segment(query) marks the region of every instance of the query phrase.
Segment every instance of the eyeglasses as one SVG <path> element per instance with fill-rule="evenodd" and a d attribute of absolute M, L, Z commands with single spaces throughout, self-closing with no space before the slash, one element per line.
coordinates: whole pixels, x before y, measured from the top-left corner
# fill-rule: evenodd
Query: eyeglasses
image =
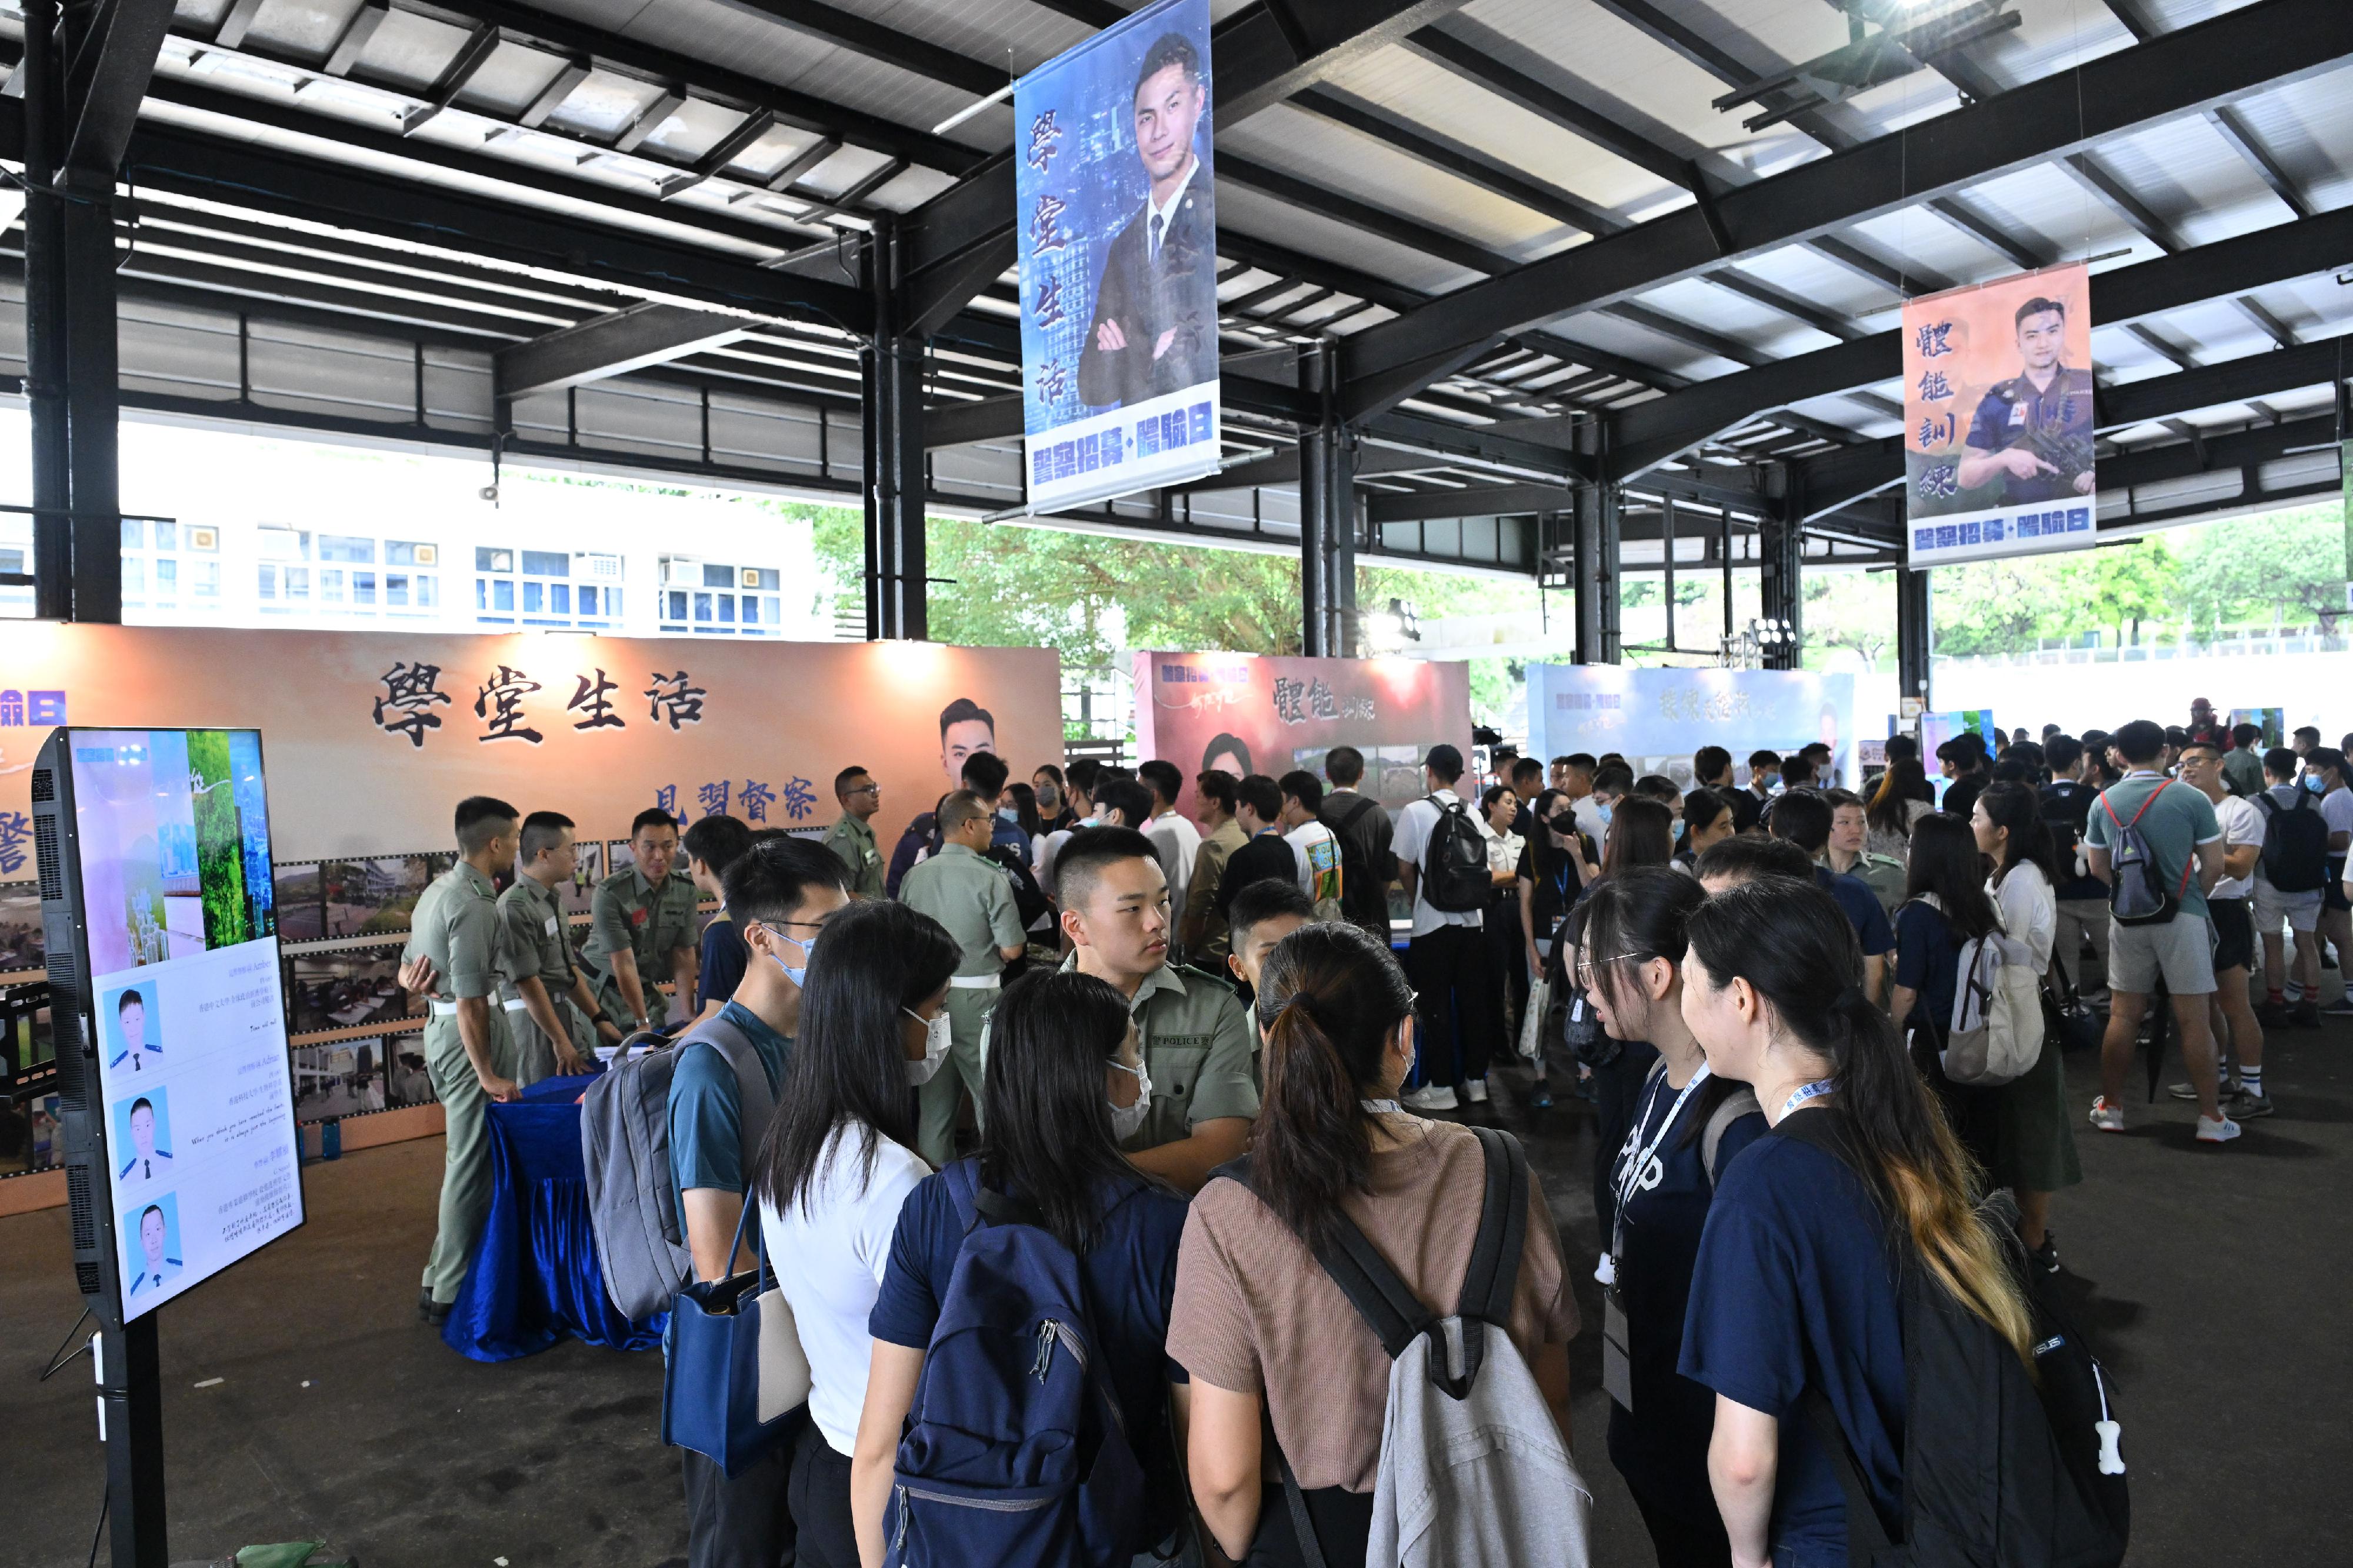
<path fill-rule="evenodd" d="M 1589 992 L 1595 988 L 1595 969 L 1593 961 L 1581 955 L 1576 967 L 1576 978 L 1579 988 Z M 1628 953 L 1599 961 L 1604 964 L 1608 964 L 1631 961 L 1645 961 L 1645 955 Z"/>
<path fill-rule="evenodd" d="M 849 795 L 862 795 L 871 794 L 879 795 L 879 784 L 871 782 L 865 784 L 855 786 L 844 792 Z"/>

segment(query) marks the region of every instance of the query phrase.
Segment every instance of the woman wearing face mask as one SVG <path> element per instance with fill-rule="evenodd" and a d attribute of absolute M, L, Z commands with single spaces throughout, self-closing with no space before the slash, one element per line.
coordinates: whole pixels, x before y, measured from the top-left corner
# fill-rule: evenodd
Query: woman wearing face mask
<path fill-rule="evenodd" d="M 961 950 L 940 924 L 902 904 L 878 900 L 855 903 L 834 918 L 825 931 L 824 957 L 808 969 L 795 1048 L 753 1179 L 767 1256 L 774 1262 L 811 1368 L 810 1419 L 796 1439 L 787 1493 L 800 1561 L 818 1568 L 858 1568 L 849 1489 L 850 1464 L 871 1351 L 868 1324 L 902 1203 L 931 1170 L 914 1152 L 915 1123 L 909 1087 L 935 1072 L 947 1041 L 944 1000 Z"/>
<path fill-rule="evenodd" d="M 1689 921 L 1682 1013 L 1715 1072 L 1750 1084 L 1772 1129 L 1725 1168 L 1702 1235 L 1678 1370 L 1716 1394 L 1707 1467 L 1736 1568 L 1841 1568 L 1850 1563 L 1847 1510 L 1833 1457 L 1818 1443 L 1800 1402 L 1817 1389 L 1829 1405 L 1883 1529 L 1899 1532 L 1907 1395 L 1898 1273 L 1915 1268 L 2031 1363 L 2031 1319 L 1994 1229 L 1976 1206 L 1970 1164 L 1897 1042 L 1893 1021 L 1864 994 L 1862 953 L 1852 924 L 1829 892 L 1792 879 L 1765 878 L 1730 888 L 1696 908 Z"/>
<path fill-rule="evenodd" d="M 1065 797 L 1065 777 L 1061 768 L 1053 764 L 1045 764 L 1036 770 L 1029 784 L 1045 832 L 1050 833 L 1071 826 L 1077 819 Z"/>
<path fill-rule="evenodd" d="M 1614 1213 L 1605 1240 L 1609 1252 L 1602 1383 L 1610 1398 L 1609 1449 L 1649 1528 L 1661 1568 L 1724 1568 L 1730 1551 L 1707 1479 L 1706 1455 L 1714 1417 L 1713 1395 L 1676 1373 L 1689 1289 L 1704 1220 L 1720 1174 L 1736 1154 L 1767 1131 L 1755 1095 L 1743 1084 L 1715 1075 L 1681 1013 L 1687 924 L 1707 895 L 1693 877 L 1662 868 L 1644 868 L 1620 874 L 1599 885 L 1585 907 L 1586 987 L 1606 1029 L 1623 1039 L 1648 1041 L 1658 1052 L 1609 1170 Z"/>
<path fill-rule="evenodd" d="M 1357 927 L 1330 921 L 1303 926 L 1279 943 L 1263 967 L 1255 1013 L 1265 1044 L 1265 1099 L 1252 1134 L 1252 1187 L 1213 1179 L 1195 1201 L 1187 1222 L 1168 1352 L 1194 1374 L 1187 1442 L 1191 1480 L 1203 1520 L 1229 1558 L 1255 1568 L 1306 1562 L 1263 1437 L 1267 1431 L 1294 1473 L 1325 1564 L 1366 1562 L 1390 1367 L 1389 1358 L 1302 1237 L 1324 1238 L 1329 1215 L 1344 1211 L 1427 1306 L 1451 1310 L 1469 1260 L 1484 1185 L 1483 1152 L 1472 1129 L 1403 1111 L 1396 1096 L 1413 1058 L 1414 994 L 1388 947 Z M 1527 1231 L 1507 1328 L 1567 1439 L 1569 1380 L 1566 1343 L 1577 1331 L 1577 1312 L 1541 1184 L 1531 1173 Z"/>
<path fill-rule="evenodd" d="M 974 1215 L 965 1194 L 973 1184 L 1031 1209 L 1037 1223 L 1076 1254 L 1096 1338 L 1131 1445 L 1145 1468 L 1147 1505 L 1131 1544 L 1137 1554 L 1167 1542 L 1185 1521 L 1185 1491 L 1168 1436 L 1171 1402 L 1181 1423 L 1185 1415 L 1185 1373 L 1165 1352 L 1187 1202 L 1126 1163 L 1118 1145 L 1143 1122 L 1152 1093 L 1125 999 L 1108 984 L 1073 971 L 1033 973 L 1007 989 L 991 1016 L 981 1152 L 916 1186 L 902 1211 L 871 1317 L 872 1356 L 850 1477 L 860 1549 L 866 1564 L 881 1563 L 896 1451 L 934 1327 Z"/>

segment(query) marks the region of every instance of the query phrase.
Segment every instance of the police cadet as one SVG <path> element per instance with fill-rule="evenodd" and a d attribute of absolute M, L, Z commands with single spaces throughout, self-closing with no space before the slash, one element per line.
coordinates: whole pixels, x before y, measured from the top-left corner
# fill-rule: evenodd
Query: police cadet
<path fill-rule="evenodd" d="M 852 895 L 859 898 L 878 899 L 884 895 L 885 866 L 870 823 L 880 808 L 880 788 L 866 768 L 852 765 L 838 773 L 833 786 L 842 814 L 821 841 L 844 862 Z"/>
<path fill-rule="evenodd" d="M 503 989 L 503 1009 L 513 1043 L 516 1082 L 523 1087 L 554 1074 L 587 1073 L 597 1039 L 617 1045 L 623 1037 L 605 1015 L 575 964 L 557 889 L 572 878 L 576 859 L 572 819 L 543 810 L 523 819 L 514 882 L 498 900 L 498 911 L 508 953 L 509 984 Z"/>
<path fill-rule="evenodd" d="M 658 807 L 640 812 L 632 822 L 633 866 L 606 878 L 593 896 L 591 934 L 580 955 L 603 1010 L 626 1030 L 662 1026 L 668 1019 L 667 1000 L 657 987 L 659 978 L 673 978 L 685 1017 L 694 1013 L 697 895 L 691 879 L 671 870 L 681 844 L 676 820 Z"/>
<path fill-rule="evenodd" d="M 1095 827 L 1075 832 L 1057 857 L 1056 878 L 1062 931 L 1074 946 L 1062 966 L 1103 979 L 1127 996 L 1137 1026 L 1151 1109 L 1141 1129 L 1123 1145 L 1133 1164 L 1189 1194 L 1199 1190 L 1214 1167 L 1243 1152 L 1260 1102 L 1254 1067 L 1255 1032 L 1229 984 L 1207 971 L 1166 963 L 1171 921 L 1167 885 L 1153 844 L 1142 833 L 1127 827 Z"/>
<path fill-rule="evenodd" d="M 985 857 L 993 833 L 994 805 L 969 790 L 945 796 L 937 814 L 944 842 L 941 850 L 911 868 L 900 886 L 900 902 L 937 921 L 958 942 L 964 957 L 950 983 L 944 1008 L 952 1028 L 950 1057 L 955 1071 L 939 1070 L 919 1089 L 919 1152 L 936 1168 L 954 1159 L 954 1136 L 960 1086 L 971 1091 L 976 1112 L 982 1101 L 982 1043 L 984 1022 L 997 1002 L 1003 967 L 1024 954 L 1027 942 L 1006 870 Z"/>
<path fill-rule="evenodd" d="M 2065 342 L 2065 303 L 2037 296 L 2020 306 L 2014 317 L 2023 374 L 1995 384 L 1978 404 L 1955 478 L 1963 489 L 1973 489 L 2002 479 L 2004 504 L 2023 504 L 2091 494 L 2095 479 L 2089 466 L 2094 423 L 2094 383 L 2090 370 L 2066 367 L 2062 362 Z M 2039 433 L 2080 442 L 2086 467 L 2068 473 L 2027 443 Z"/>
<path fill-rule="evenodd" d="M 427 1072 L 445 1113 L 446 1144 L 438 1230 L 422 1280 L 418 1310 L 424 1321 L 439 1324 L 448 1315 L 488 1212 L 492 1177 L 485 1120 L 488 1103 L 518 1100 L 521 1090 L 513 1079 L 513 1049 L 504 1011 L 496 1004 L 504 950 L 493 878 L 513 867 L 520 841 L 519 812 L 492 796 L 462 799 L 454 814 L 459 861 L 428 886 L 412 912 L 403 981 L 422 980 L 430 1008 L 424 1037 Z"/>

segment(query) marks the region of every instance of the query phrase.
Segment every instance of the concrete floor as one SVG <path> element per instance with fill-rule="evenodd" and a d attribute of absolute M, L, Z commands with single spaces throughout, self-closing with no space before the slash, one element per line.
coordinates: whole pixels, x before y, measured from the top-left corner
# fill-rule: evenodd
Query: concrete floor
<path fill-rule="evenodd" d="M 174 1557 L 216 1556 L 249 1542 L 316 1535 L 374 1568 L 442 1568 L 504 1560 L 514 1568 L 650 1568 L 684 1562 L 677 1456 L 659 1446 L 659 1359 L 565 1345 L 518 1363 L 485 1367 L 452 1355 L 414 1316 L 417 1274 L 429 1242 L 441 1145 L 437 1140 L 364 1152 L 306 1171 L 307 1227 L 169 1306 L 161 1326 Z M 2194 1148 L 2189 1107 L 2132 1105 L 2133 1132 L 2081 1138 L 2086 1183 L 2057 1201 L 2053 1227 L 2085 1320 L 2118 1374 L 2136 1512 L 2134 1563 L 2154 1568 L 2247 1562 L 2278 1568 L 2348 1562 L 2338 1490 L 2353 1466 L 2347 1260 L 2352 1259 L 2353 1031 L 2335 1024 L 2274 1037 L 2269 1083 L 2282 1111 L 2224 1152 Z M 0 1220 L 1 1470 L 9 1501 L 0 1563 L 60 1568 L 85 1561 L 104 1482 L 85 1363 L 33 1382 L 76 1314 L 64 1210 Z M 1588 1330 L 1574 1348 L 1579 1452 L 1596 1499 L 1595 1562 L 1650 1564 L 1648 1541 L 1604 1453 L 1591 1264 L 1597 1240 L 1589 1194 L 1591 1121 L 1573 1100 L 1538 1114 L 1502 1094 L 1494 1115 L 1527 1137 L 1577 1268 Z M 2071 1061 L 2078 1104 L 2094 1093 L 2091 1062 Z"/>

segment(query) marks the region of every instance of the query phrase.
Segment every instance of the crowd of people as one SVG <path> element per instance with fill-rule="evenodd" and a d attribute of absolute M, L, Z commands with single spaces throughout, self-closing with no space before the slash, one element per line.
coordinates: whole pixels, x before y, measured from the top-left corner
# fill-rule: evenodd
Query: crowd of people
<path fill-rule="evenodd" d="M 1567 1257 L 1539 1179 L 1526 1176 L 1525 1240 L 1490 1311 L 1567 1451 L 1575 1268 L 1599 1279 L 1609 1450 L 1666 1565 L 1847 1563 L 1850 1468 L 1883 1531 L 1902 1529 L 1908 1399 L 1900 1282 L 1918 1271 L 1996 1341 L 2028 1358 L 2036 1292 L 2059 1266 L 2051 1206 L 2082 1174 L 2059 1039 L 2105 1011 L 2091 1129 L 2124 1128 L 2122 1078 L 2159 1011 L 2179 1044 L 2202 1146 L 2271 1113 L 2263 1032 L 2318 1023 L 2323 964 L 2352 963 L 2344 863 L 2353 816 L 2345 755 L 2306 731 L 2281 749 L 2200 710 L 2187 727 L 1958 737 L 1936 749 L 1941 793 L 1905 736 L 1858 790 L 1839 787 L 1827 751 L 1698 751 L 1688 792 L 1616 756 L 1501 757 L 1482 787 L 1451 744 L 1429 749 L 1421 797 L 1392 814 L 1363 792 L 1364 757 L 1340 746 L 1315 774 L 1195 774 L 1167 763 L 1042 765 L 1024 783 L 986 748 L 886 853 L 873 830 L 881 794 L 863 768 L 835 780 L 841 818 L 820 840 L 647 813 L 634 826 L 635 864 L 601 885 L 586 954 L 546 941 L 543 890 L 569 870 L 570 824 L 478 796 L 458 808 L 459 866 L 421 900 L 406 983 L 432 1000 L 426 1058 L 449 1117 L 448 1180 L 421 1310 L 445 1313 L 483 1203 L 482 1106 L 670 1018 L 667 1171 L 693 1280 L 717 1281 L 769 1259 L 810 1367 L 807 1408 L 788 1437 L 746 1466 L 684 1452 L 691 1563 L 876 1568 L 906 1560 L 908 1533 L 998 1525 L 909 1475 L 984 1476 L 1035 1411 L 971 1381 L 962 1333 L 1032 1333 L 1040 1390 L 1061 1345 L 1099 1385 L 1142 1480 L 1083 1561 L 1359 1562 L 1374 1538 L 1393 1362 L 1332 1259 L 1358 1232 L 1428 1312 L 1454 1309 L 1498 1167 L 1474 1126 L 1436 1116 L 1487 1103 L 1503 1068 L 1535 1108 L 1561 1092 L 1592 1103 L 1599 1260 Z M 1989 963 L 2042 983 L 2052 1032 L 2024 1069 L 1996 1082 L 1957 1052 Z M 1018 1321 L 990 1235 L 1045 1237 L 1084 1325 Z M 697 941 L 690 919 L 698 888 L 722 906 Z M 1582 1561 L 1552 1540 L 1521 1561 Z M 1843 1445 L 1799 1415 L 1825 1405 Z"/>

